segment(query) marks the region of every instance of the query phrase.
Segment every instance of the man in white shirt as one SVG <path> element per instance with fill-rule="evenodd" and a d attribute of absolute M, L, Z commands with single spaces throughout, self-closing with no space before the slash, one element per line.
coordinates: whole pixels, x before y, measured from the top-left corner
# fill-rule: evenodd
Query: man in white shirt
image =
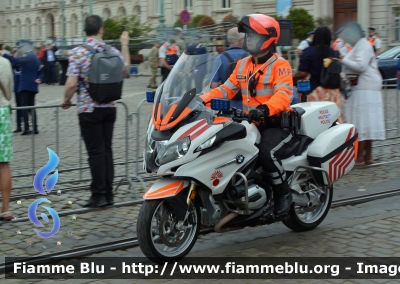
<path fill-rule="evenodd" d="M 297 52 L 301 55 L 304 49 L 308 48 L 311 44 L 313 40 L 314 36 L 315 30 L 313 30 L 307 33 L 307 34 L 309 37 L 305 40 L 301 41 L 301 42 L 297 48 Z"/>
<path fill-rule="evenodd" d="M 161 68 L 162 78 L 162 82 L 164 82 L 165 81 L 177 60 L 180 55 L 180 51 L 179 47 L 175 44 L 175 35 L 173 32 L 169 32 L 168 34 L 167 32 L 167 40 L 159 49 L 159 56 Z"/>
<path fill-rule="evenodd" d="M 377 57 L 380 53 L 381 47 L 381 39 L 376 35 L 376 31 L 375 28 L 371 27 L 368 28 L 369 32 L 369 38 L 368 40 L 369 42 L 373 47 L 376 55 Z"/>

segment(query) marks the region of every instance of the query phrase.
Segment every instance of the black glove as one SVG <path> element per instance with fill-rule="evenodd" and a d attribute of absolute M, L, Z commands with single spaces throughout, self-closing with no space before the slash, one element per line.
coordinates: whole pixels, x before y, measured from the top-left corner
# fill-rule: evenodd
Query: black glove
<path fill-rule="evenodd" d="M 265 118 L 269 116 L 269 110 L 267 106 L 265 105 L 260 105 L 255 109 L 250 111 L 249 114 L 249 121 L 250 123 L 254 121 L 255 122 L 264 121 Z"/>
<path fill-rule="evenodd" d="M 242 110 L 241 109 L 233 108 L 232 107 L 233 115 L 234 117 L 243 118 L 244 116 L 244 114 Z"/>
<path fill-rule="evenodd" d="M 249 122 L 250 123 L 254 121 L 255 122 L 259 122 L 264 120 L 264 112 L 260 109 L 254 109 L 249 112 L 248 120 Z"/>

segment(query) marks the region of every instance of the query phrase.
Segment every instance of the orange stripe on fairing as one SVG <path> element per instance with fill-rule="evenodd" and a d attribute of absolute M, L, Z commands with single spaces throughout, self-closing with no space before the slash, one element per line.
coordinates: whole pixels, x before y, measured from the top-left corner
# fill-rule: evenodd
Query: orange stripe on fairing
<path fill-rule="evenodd" d="M 161 130 L 161 112 L 162 104 L 160 103 L 159 102 L 157 114 L 155 120 L 154 115 L 156 105 L 153 106 L 153 110 L 152 115 L 153 119 L 151 120 L 153 120 L 153 124 L 157 130 Z"/>
<path fill-rule="evenodd" d="M 179 117 L 172 122 L 167 124 L 168 125 L 162 125 L 160 128 L 161 131 L 167 130 L 174 127 L 175 126 L 183 119 L 192 112 L 192 109 L 186 107 Z"/>
<path fill-rule="evenodd" d="M 220 124 L 225 123 L 231 120 L 230 118 L 222 117 L 215 117 L 214 121 L 213 122 L 214 126 L 216 124 Z"/>
<path fill-rule="evenodd" d="M 177 107 L 177 104 L 173 104 L 175 105 L 172 105 L 165 117 L 163 119 L 161 123 L 162 126 L 167 125 L 168 125 L 168 124 L 173 113 Z"/>
<path fill-rule="evenodd" d="M 148 189 L 143 196 L 144 199 L 152 199 L 163 198 L 177 195 L 184 187 L 184 181 L 178 181 L 167 185 L 154 191 L 151 192 L 150 193 Z"/>

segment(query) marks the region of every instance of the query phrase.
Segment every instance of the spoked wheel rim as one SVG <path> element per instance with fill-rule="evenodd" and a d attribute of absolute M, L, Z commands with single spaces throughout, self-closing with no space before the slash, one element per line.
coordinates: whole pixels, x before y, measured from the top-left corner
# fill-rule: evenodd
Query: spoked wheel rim
<path fill-rule="evenodd" d="M 317 222 L 320 218 L 324 216 L 324 214 L 328 208 L 327 208 L 329 204 L 331 196 L 331 190 L 333 189 L 328 186 L 326 186 L 322 189 L 319 189 L 315 191 L 309 193 L 310 199 L 315 198 L 321 194 L 324 193 L 326 198 L 325 198 L 324 202 L 321 202 L 317 205 L 310 207 L 312 208 L 308 208 L 301 206 L 295 205 L 294 207 L 294 211 L 298 219 L 302 222 L 306 224 L 311 224 Z"/>
<path fill-rule="evenodd" d="M 176 225 L 178 221 L 174 216 L 172 209 L 164 199 L 157 207 L 151 219 L 150 232 L 151 239 L 154 247 L 158 253 L 166 257 L 175 257 L 181 254 L 190 246 L 196 235 L 197 223 L 193 225 L 188 225 L 192 227 L 182 229 L 178 229 Z M 197 211 L 192 207 L 192 213 L 195 221 L 197 219 Z"/>

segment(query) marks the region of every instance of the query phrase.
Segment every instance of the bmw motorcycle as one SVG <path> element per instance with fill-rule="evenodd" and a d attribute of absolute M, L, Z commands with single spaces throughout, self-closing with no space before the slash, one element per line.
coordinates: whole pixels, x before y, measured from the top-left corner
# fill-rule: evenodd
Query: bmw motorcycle
<path fill-rule="evenodd" d="M 215 99 L 211 100 L 212 110 L 206 108 L 198 95 L 209 91 L 212 77 L 222 63 L 213 54 L 195 55 L 182 54 L 167 79 L 148 100 L 154 103 L 145 143 L 143 169 L 160 177 L 144 194 L 144 201 L 137 220 L 137 235 L 140 247 L 145 256 L 156 263 L 178 261 L 188 254 L 198 238 L 200 229 L 209 229 L 221 233 L 251 226 L 258 226 L 280 222 L 296 232 L 311 230 L 317 227 L 327 215 L 332 201 L 333 190 L 332 183 L 348 173 L 354 167 L 358 144 L 357 131 L 354 125 L 337 123 L 340 114 L 336 104 L 329 102 L 300 103 L 292 106 L 293 110 L 289 116 L 288 130 L 295 134 L 295 144 L 280 154 L 294 200 L 287 215 L 279 217 L 274 215 L 274 199 L 269 178 L 257 162 L 260 133 L 257 127 L 247 119 L 246 115 L 237 111 L 229 113 L 229 100 Z"/>

